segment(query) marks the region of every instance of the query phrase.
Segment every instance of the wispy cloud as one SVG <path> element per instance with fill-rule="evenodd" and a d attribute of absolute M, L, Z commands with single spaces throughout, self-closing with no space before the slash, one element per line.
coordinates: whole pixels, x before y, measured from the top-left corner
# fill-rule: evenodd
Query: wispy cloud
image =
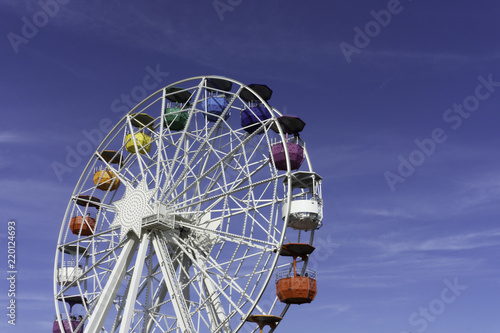
<path fill-rule="evenodd" d="M 319 305 L 314 307 L 305 308 L 306 311 L 310 311 L 321 312 L 327 313 L 330 316 L 335 316 L 339 315 L 348 311 L 352 308 L 352 305 L 344 304 L 325 304 L 323 305 Z"/>
<path fill-rule="evenodd" d="M 411 50 L 413 51 L 398 49 L 393 49 L 389 50 L 388 49 L 384 50 L 365 50 L 366 55 L 379 58 L 392 59 L 396 58 L 410 61 L 414 61 L 433 62 L 431 63 L 440 62 L 445 63 L 450 61 L 455 62 L 465 63 L 473 60 L 472 57 L 463 54 L 457 53 L 435 52 L 422 52 Z"/>
<path fill-rule="evenodd" d="M 378 240 L 370 239 L 362 242 L 367 246 L 379 248 L 388 254 L 397 254 L 414 251 L 420 252 L 427 251 L 454 251 L 467 250 L 495 246 L 500 246 L 500 229 L 493 229 L 480 232 L 463 233 L 436 237 L 429 239 L 422 239 L 426 234 L 421 232 L 417 237 L 421 239 L 415 239 L 415 236 L 411 237 L 411 235 L 393 232 Z M 405 241 L 398 241 L 403 238 Z"/>
<path fill-rule="evenodd" d="M 347 232 L 357 237 L 344 239 L 335 256 L 328 260 L 329 265 L 320 265 L 317 270 L 321 280 L 326 280 L 340 288 L 359 289 L 397 289 L 406 287 L 410 284 L 424 281 L 439 280 L 447 276 L 476 276 L 480 278 L 497 274 L 499 269 L 488 257 L 484 255 L 485 251 L 497 251 L 500 247 L 500 228 L 485 229 L 481 231 L 457 232 L 447 235 L 433 235 L 429 227 L 400 228 L 391 230 L 384 227 L 353 231 Z"/>
<path fill-rule="evenodd" d="M 20 143 L 35 142 L 34 138 L 27 133 L 19 133 L 8 131 L 4 131 L 0 132 L 0 143 L 11 143 L 9 144 L 16 143 Z"/>
<path fill-rule="evenodd" d="M 399 209 L 395 208 L 394 209 L 382 208 L 360 208 L 359 212 L 362 214 L 365 214 L 369 216 L 377 216 L 381 217 L 398 218 L 415 218 L 416 216 L 407 212 L 403 209 Z"/>
<path fill-rule="evenodd" d="M 454 251 L 463 250 L 467 250 L 485 247 L 500 246 L 500 229 L 494 229 L 494 230 L 464 234 L 453 235 L 432 239 L 416 245 L 415 249 L 422 251 L 451 250 Z"/>
<path fill-rule="evenodd" d="M 292 31 L 283 28 L 271 14 L 259 7 L 249 10 L 257 10 L 261 19 L 269 16 L 267 24 L 263 25 L 260 20 L 246 22 L 244 30 L 241 35 L 233 33 L 241 30 L 241 22 L 226 20 L 222 25 L 210 1 L 200 6 L 185 6 L 184 3 L 170 1 L 166 7 L 164 1 L 155 1 L 159 3 L 155 10 L 150 10 L 141 4 L 125 3 L 114 0 L 104 2 L 83 3 L 73 2 L 60 8 L 59 13 L 51 22 L 51 26 L 82 35 L 90 35 L 94 38 L 117 45 L 158 52 L 169 55 L 178 56 L 223 72 L 227 71 L 227 62 L 254 64 L 263 61 L 285 63 L 323 69 L 326 61 L 339 52 L 336 41 L 320 39 L 299 29 Z M 39 9 L 28 1 L 16 2 L 9 0 L 9 9 L 14 10 L 20 15 L 27 15 Z M 255 72 L 254 75 L 275 79 L 285 76 L 294 77 L 294 74 L 283 74 L 278 77 L 272 73 L 263 73 Z M 220 61 L 220 54 L 225 54 L 225 62 Z M 313 57 L 324 61 L 309 61 Z M 245 49 L 250 52 L 238 52 Z"/>
<path fill-rule="evenodd" d="M 439 66 L 449 68 L 455 68 L 459 65 L 466 65 L 486 63 L 496 61 L 498 61 L 500 56 L 498 53 L 480 54 L 474 54 L 470 52 L 466 53 L 440 51 L 432 52 L 424 52 L 420 51 L 391 48 L 392 49 L 371 49 L 365 50 L 361 56 L 359 61 L 369 62 L 367 63 L 376 62 L 379 66 L 382 64 L 389 66 L 399 67 L 403 63 L 410 63 L 414 65 L 419 63 L 424 64 L 430 64 L 434 66 Z"/>
<path fill-rule="evenodd" d="M 71 187 L 55 186 L 55 182 L 30 179 L 28 177 L 24 179 L 0 179 L 0 188 L 3 188 L 0 192 L 0 199 L 2 203 L 2 212 L 6 218 L 10 218 L 17 219 L 24 222 L 43 223 L 55 223 L 56 227 L 64 212 L 65 206 L 68 201 L 71 194 Z M 36 239 L 46 233 L 53 235 L 54 229 L 46 228 L 42 228 L 35 233 L 30 233 L 29 237 Z M 31 221 L 34 212 L 39 212 L 35 221 Z"/>

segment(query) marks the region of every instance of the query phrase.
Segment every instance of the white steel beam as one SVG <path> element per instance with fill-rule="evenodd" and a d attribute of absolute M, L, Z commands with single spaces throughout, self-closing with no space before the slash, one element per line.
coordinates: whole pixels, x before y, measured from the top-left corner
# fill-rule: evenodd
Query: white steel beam
<path fill-rule="evenodd" d="M 139 240 L 133 233 L 129 233 L 130 237 L 125 244 L 104 288 L 101 293 L 97 304 L 94 308 L 84 332 L 87 333 L 92 333 L 101 331 L 111 306 L 114 301 L 119 288 L 122 282 L 128 267 L 131 261 Z"/>
<path fill-rule="evenodd" d="M 138 252 L 136 257 L 136 261 L 125 305 L 125 307 L 120 326 L 120 330 L 119 333 L 125 333 L 129 332 L 130 328 L 130 324 L 134 311 L 138 290 L 139 285 L 141 278 L 146 255 L 149 244 L 149 232 L 145 232 L 142 237 Z"/>
<path fill-rule="evenodd" d="M 144 318 L 145 322 L 144 327 L 146 327 L 145 333 L 149 333 L 152 331 L 155 321 L 153 318 L 155 314 L 159 312 L 162 304 L 163 304 L 168 291 L 166 284 L 162 283 L 158 290 L 153 297 L 153 301 L 151 307 L 149 316 L 146 318 Z M 174 267 L 176 271 L 179 265 L 179 261 L 177 260 L 173 263 Z"/>
<path fill-rule="evenodd" d="M 172 299 L 172 303 L 177 319 L 177 321 L 182 333 L 196 333 L 193 322 L 192 322 L 186 302 L 179 282 L 175 273 L 175 269 L 169 254 L 167 243 L 161 231 L 155 231 L 152 236 L 152 240 L 160 265 L 167 287 Z"/>
<path fill-rule="evenodd" d="M 216 291 L 211 280 L 204 276 L 203 279 L 203 283 L 207 297 L 207 305 L 209 317 L 210 322 L 212 327 L 217 327 L 225 320 L 225 322 L 222 326 L 223 332 L 228 333 L 232 332 L 230 327 L 229 322 L 226 318 L 226 314 L 223 308 L 222 303 L 220 299 L 220 294 L 218 297 Z"/>

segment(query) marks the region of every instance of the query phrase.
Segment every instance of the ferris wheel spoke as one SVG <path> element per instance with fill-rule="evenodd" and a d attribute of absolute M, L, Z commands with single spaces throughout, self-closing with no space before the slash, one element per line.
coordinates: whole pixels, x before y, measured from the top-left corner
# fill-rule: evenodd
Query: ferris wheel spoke
<path fill-rule="evenodd" d="M 96 151 L 95 154 L 100 161 L 102 161 L 108 170 L 112 171 L 117 178 L 121 181 L 125 181 L 125 180 L 121 174 L 120 171 L 120 169 L 115 168 L 112 164 L 108 162 L 106 158 L 105 159 L 101 153 L 102 152 Z M 119 165 L 122 163 L 118 163 Z"/>
<path fill-rule="evenodd" d="M 241 158 L 240 150 L 241 152 L 243 150 L 243 146 L 238 146 L 234 149 L 224 150 L 227 146 L 231 147 L 233 142 L 241 143 L 238 137 L 235 138 L 229 137 L 230 142 L 229 144 L 221 145 L 215 145 L 217 138 L 213 138 L 212 140 L 206 140 L 209 141 L 209 148 L 205 150 L 204 155 L 200 158 L 203 162 L 202 166 L 199 171 L 199 175 L 195 175 L 199 178 L 206 173 L 207 168 L 209 160 L 212 155 L 215 160 L 219 162 L 215 165 L 220 172 L 214 172 L 215 176 L 210 177 L 212 178 L 211 183 L 216 183 L 221 176 L 225 173 L 226 169 L 230 166 L 230 162 L 234 160 L 238 163 L 238 159 Z M 230 158 L 223 161 L 222 160 L 224 156 L 230 156 Z M 209 184 L 208 188 L 212 188 Z"/>
<path fill-rule="evenodd" d="M 204 197 L 198 197 L 190 199 L 190 202 L 180 203 L 180 208 L 187 209 L 198 206 L 204 203 L 215 202 L 220 199 L 225 197 L 232 196 L 238 193 L 243 193 L 243 191 L 249 191 L 254 189 L 261 185 L 276 182 L 280 179 L 286 177 L 286 175 L 278 174 L 277 175 L 261 180 L 256 181 L 241 187 L 242 182 L 239 183 L 237 187 L 235 186 L 220 193 L 209 196 L 212 193 L 208 191 L 204 192 Z"/>
<path fill-rule="evenodd" d="M 221 327 L 224 333 L 228 333 L 232 332 L 229 322 L 230 317 L 227 316 L 222 303 L 221 298 L 217 297 L 217 293 L 215 288 L 213 282 L 205 276 L 203 278 L 203 286 L 207 295 L 207 305 L 210 322 L 212 327 L 216 328 L 215 331 L 218 331 L 219 327 Z"/>
<path fill-rule="evenodd" d="M 118 290 L 127 270 L 139 241 L 138 237 L 132 236 L 125 243 L 118 259 L 110 275 L 104 288 L 100 294 L 96 305 L 93 310 L 93 312 L 85 329 L 86 333 L 98 332 L 102 327 L 112 304 L 117 294 Z"/>
<path fill-rule="evenodd" d="M 232 300 L 230 296 L 226 294 L 222 288 L 221 289 L 220 283 L 216 283 L 207 271 L 207 259 L 211 259 L 210 256 L 204 257 L 201 252 L 192 247 L 188 247 L 196 254 L 194 255 L 190 253 L 187 249 L 187 245 L 184 241 L 182 244 L 178 238 L 173 238 L 174 242 L 181 248 L 185 255 L 189 257 L 194 266 L 196 267 L 198 274 L 202 276 L 202 280 L 206 283 L 211 283 L 211 285 L 216 287 L 217 291 L 208 295 L 212 295 L 218 294 L 217 297 L 224 296 L 225 300 L 231 304 L 235 311 L 239 312 L 242 315 L 244 315 L 239 306 Z M 234 280 L 227 276 L 222 269 L 217 264 L 217 269 L 219 270 L 219 274 L 225 274 L 223 275 L 217 275 L 229 284 L 227 285 L 241 293 L 242 289 Z M 207 297 L 206 303 L 211 299 L 211 297 Z"/>
<path fill-rule="evenodd" d="M 168 246 L 163 234 L 159 231 L 155 231 L 152 236 L 153 245 L 159 261 L 166 285 L 171 296 L 173 306 L 182 332 L 191 333 L 195 333 L 195 330 L 182 290 L 178 280 L 176 276 L 174 266 L 168 252 Z"/>
<path fill-rule="evenodd" d="M 227 169 L 237 156 L 241 158 L 238 153 L 241 150 L 243 150 L 243 146 L 239 144 L 233 151 L 229 152 L 222 158 L 212 165 L 209 169 L 198 175 L 196 179 L 208 179 L 210 174 L 214 173 L 210 178 L 210 182 L 201 197 L 201 199 L 206 198 L 209 194 L 219 182 L 220 178 L 225 175 Z M 172 201 L 176 201 L 185 193 L 190 190 L 193 186 L 198 183 L 194 182 L 185 188 L 172 199 Z M 219 190 L 223 189 L 228 190 L 227 185 L 229 185 L 225 177 L 221 188 L 217 189 Z M 240 170 L 240 175 L 244 170 L 242 167 Z M 226 191 L 222 191 L 223 193 Z"/>
<path fill-rule="evenodd" d="M 243 207 L 237 211 L 230 212 L 232 214 L 218 216 L 212 219 L 197 223 L 193 223 L 179 220 L 174 222 L 181 227 L 194 232 L 205 238 L 216 239 L 220 241 L 227 241 L 231 243 L 248 246 L 260 250 L 277 249 L 281 236 L 273 224 L 271 220 L 263 216 L 259 215 L 259 220 L 255 215 L 258 210 L 271 206 L 274 202 L 267 202 L 265 203 L 248 208 Z M 227 220 L 227 226 L 229 227 L 229 221 L 233 218 L 244 214 L 247 216 L 253 229 L 249 229 L 245 234 L 244 229 L 239 233 L 222 230 L 221 224 L 223 220 Z M 253 234 L 257 231 L 256 228 L 265 233 L 265 238 L 258 237 Z M 252 211 L 255 213 L 251 215 Z"/>
<path fill-rule="evenodd" d="M 257 273 L 260 275 L 271 270 L 265 269 L 259 272 L 254 268 L 253 274 L 243 275 L 238 278 L 229 276 L 228 269 L 234 261 L 224 263 L 220 263 L 214 258 L 208 254 L 204 254 L 200 249 L 177 238 L 174 238 L 174 241 L 191 260 L 201 275 L 206 287 L 215 287 L 216 289 L 210 289 L 210 293 L 207 292 L 207 301 L 215 306 L 213 309 L 218 316 L 225 314 L 223 308 L 218 305 L 221 300 L 221 296 L 233 306 L 234 311 L 244 315 L 240 308 L 245 304 L 249 303 L 260 311 L 262 310 L 252 297 L 253 290 L 249 295 L 246 291 L 249 287 L 251 281 L 251 277 Z M 220 285 L 225 282 L 226 286 L 237 292 L 240 296 L 236 303 L 224 290 Z M 254 257 L 255 255 L 246 255 L 237 259 L 235 260 L 240 262 L 234 274 L 237 274 L 244 260 Z M 247 284 L 243 288 L 236 280 L 248 278 Z M 220 322 L 219 325 L 224 326 L 226 322 Z M 263 252 L 259 254 L 261 257 L 267 252 Z M 214 281 L 214 277 L 218 277 L 218 281 Z M 222 268 L 226 265 L 227 269 Z M 213 317 L 214 321 L 217 318 Z M 259 276 L 257 283 L 260 279 Z"/>
<path fill-rule="evenodd" d="M 276 247 L 278 243 L 268 241 L 227 232 L 220 230 L 215 230 L 209 229 L 195 225 L 194 224 L 181 221 L 176 221 L 175 223 L 180 226 L 199 233 L 204 235 L 209 234 L 218 239 L 231 242 L 231 243 L 244 245 L 256 248 L 256 249 L 263 250 Z"/>
<path fill-rule="evenodd" d="M 210 152 L 206 152 L 200 159 L 205 162 L 201 163 L 203 164 L 193 166 L 177 164 L 178 168 L 182 167 L 190 169 L 188 174 L 193 180 L 191 184 L 184 183 L 184 187 L 185 191 L 179 192 L 176 191 L 172 193 L 173 197 L 172 196 L 171 202 L 176 202 L 178 198 L 183 197 L 183 200 L 192 200 L 192 198 L 200 197 L 200 195 L 205 196 L 217 185 L 220 179 L 224 174 L 229 164 L 225 163 L 224 167 L 214 171 L 214 175 L 208 178 L 210 183 L 205 187 L 204 185 L 203 191 L 200 187 L 200 184 L 197 180 L 201 179 L 199 174 L 203 172 L 206 169 L 208 161 L 210 157 Z M 190 185 L 195 185 L 193 193 L 189 195 L 189 199 L 186 198 L 187 191 L 188 191 L 193 187 Z M 199 168 L 198 174 L 195 170 L 195 166 Z M 179 206 L 181 210 L 183 206 Z"/>
<path fill-rule="evenodd" d="M 144 319 L 145 321 L 145 333 L 147 333 L 151 332 L 154 326 L 155 322 L 154 318 L 154 314 L 159 312 L 161 305 L 164 301 L 168 291 L 167 287 L 165 283 L 163 283 L 154 298 L 154 302 L 150 310 L 151 313 L 148 317 Z"/>
<path fill-rule="evenodd" d="M 145 321 L 144 327 L 146 328 L 144 333 L 149 333 L 153 328 L 156 322 L 154 319 L 155 314 L 159 313 L 161 308 L 165 301 L 165 299 L 168 293 L 168 289 L 166 283 L 160 280 L 160 284 L 154 294 L 152 298 L 151 304 L 149 310 L 150 315 L 144 319 Z M 179 265 L 179 261 L 173 261 L 174 271 L 176 271 Z M 158 263 L 156 267 L 151 271 L 157 271 L 160 267 L 161 263 Z"/>
<path fill-rule="evenodd" d="M 182 291 L 184 299 L 188 302 L 188 308 L 190 307 L 191 303 L 191 292 L 189 286 L 190 277 L 189 270 L 192 264 L 191 260 L 185 255 L 182 254 L 180 259 L 177 261 L 180 261 L 179 277 L 179 281 L 182 287 Z"/>
<path fill-rule="evenodd" d="M 134 131 L 130 116 L 127 116 L 127 122 L 128 128 L 131 134 L 130 135 L 130 139 L 132 140 L 134 148 L 135 154 L 136 159 L 142 175 L 144 175 L 143 162 L 140 152 L 140 149 L 143 149 L 141 144 L 141 147 L 139 147 L 136 136 L 134 132 Z"/>
<path fill-rule="evenodd" d="M 154 158 L 156 162 L 155 169 L 155 175 L 154 179 L 156 180 L 156 185 L 155 183 L 156 189 L 160 187 L 161 176 L 160 178 L 161 173 L 160 173 L 162 166 L 164 160 L 162 155 L 164 148 L 164 143 L 162 139 L 162 134 L 164 130 L 163 113 L 165 109 L 165 99 L 166 101 L 165 95 L 166 91 L 162 89 L 161 104 L 161 111 L 159 119 L 159 130 L 157 133 L 158 137 L 157 146 L 158 148 L 156 152 L 156 158 Z M 156 192 L 154 197 L 158 199 L 159 194 L 160 193 Z"/>
<path fill-rule="evenodd" d="M 185 145 L 188 137 L 187 133 L 188 129 L 187 127 L 183 132 L 177 144 L 176 149 L 172 161 L 176 162 L 181 152 L 185 149 Z M 201 89 L 203 82 L 199 82 L 196 92 L 196 95 L 192 101 L 193 106 L 198 102 L 200 95 L 202 89 Z M 166 181 L 162 190 L 162 194 L 159 199 L 162 201 L 170 194 L 165 195 L 168 189 L 169 184 Z M 187 124 L 190 124 L 191 120 L 193 116 L 193 112 L 189 112 L 188 121 L 187 119 Z M 174 179 L 173 175 L 170 173 L 168 178 Z M 173 164 L 172 167 L 173 169 Z"/>
<path fill-rule="evenodd" d="M 206 171 L 203 174 L 199 175 L 199 179 L 203 179 L 221 164 L 233 158 L 233 154 L 229 153 L 221 159 Z M 161 198 L 168 198 L 179 185 L 189 171 L 189 169 L 185 168 L 171 188 Z M 198 156 L 208 143 L 211 139 L 208 139 L 203 141 L 202 142 L 195 153 L 193 155 L 187 165 L 192 165 L 195 161 Z M 247 134 L 245 138 L 239 142 L 237 146 L 232 151 L 237 151 L 253 138 L 258 133 L 256 132 L 251 134 Z M 174 201 L 183 195 L 189 190 L 197 183 L 193 182 L 188 186 L 186 187 L 173 199 Z M 216 129 L 214 126 L 207 135 L 207 138 L 211 138 L 212 134 Z"/>
<path fill-rule="evenodd" d="M 258 166 L 251 172 L 243 176 L 242 179 L 238 179 L 232 182 L 231 186 L 229 190 L 231 191 L 241 187 L 244 183 L 249 182 L 249 180 L 263 168 L 269 164 L 269 160 L 267 160 L 263 162 Z M 276 175 L 277 179 L 278 175 Z"/>
<path fill-rule="evenodd" d="M 217 172 L 211 177 L 208 186 L 204 190 L 202 194 L 200 188 L 196 188 L 196 191 L 192 197 L 192 199 L 197 198 L 200 204 L 204 200 L 205 200 L 215 187 L 217 184 L 221 187 L 217 189 L 222 191 L 224 187 L 227 189 L 229 184 L 226 179 L 227 177 L 225 174 L 230 165 L 229 161 L 225 161 L 227 162 L 222 163 L 219 168 Z M 219 184 L 220 178 L 223 177 L 223 184 Z"/>
<path fill-rule="evenodd" d="M 223 263 L 219 263 L 216 259 L 209 255 L 206 258 L 205 265 L 209 265 L 208 267 L 214 268 L 216 272 L 218 272 L 224 281 L 229 282 L 230 287 L 237 291 L 240 295 L 240 297 L 237 304 L 243 305 L 249 302 L 253 306 L 255 306 L 259 311 L 263 311 L 258 305 L 256 301 L 246 292 L 252 279 L 249 279 L 247 284 L 246 284 L 245 288 L 241 287 L 236 281 L 236 277 L 230 277 L 228 274 L 228 268 L 232 262 Z M 241 257 L 236 260 L 240 262 L 240 267 L 236 268 L 238 272 L 241 267 L 241 263 L 246 259 L 245 257 Z M 256 273 L 256 265 L 252 274 L 240 276 L 239 278 L 244 278 L 252 276 Z M 260 274 L 271 271 L 269 269 L 265 269 L 258 273 Z M 221 266 L 225 265 L 229 266 L 226 270 Z M 248 259 L 253 256 L 248 256 Z M 265 254 L 262 252 L 261 256 Z M 222 295 L 226 295 L 223 292 Z M 234 257 L 233 260 L 234 263 Z"/>

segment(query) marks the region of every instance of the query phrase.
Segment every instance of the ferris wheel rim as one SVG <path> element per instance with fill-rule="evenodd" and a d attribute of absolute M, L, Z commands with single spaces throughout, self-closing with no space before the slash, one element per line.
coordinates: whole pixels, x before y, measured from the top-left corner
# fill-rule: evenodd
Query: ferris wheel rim
<path fill-rule="evenodd" d="M 221 76 L 198 76 L 178 81 L 168 85 L 147 97 L 125 115 L 106 136 L 96 150 L 96 153 L 101 151 L 103 147 L 111 135 L 120 127 L 123 122 L 127 122 L 127 117 L 134 113 L 135 111 L 140 110 L 141 105 L 160 93 L 164 93 L 166 88 L 175 86 L 186 82 L 199 80 L 202 81 L 208 78 L 215 78 L 224 79 L 240 85 L 239 91 L 244 88 L 249 88 L 238 81 Z M 90 170 L 91 166 L 95 164 L 97 157 L 93 156 L 88 163 L 81 175 L 70 199 L 65 214 L 64 220 L 68 219 L 70 215 L 70 208 L 75 197 L 78 193 L 79 185 Z M 254 304 L 246 314 L 247 317 L 255 308 L 258 304 L 271 278 L 279 257 L 279 249 L 278 247 L 276 253 L 273 257 L 272 267 L 268 272 L 265 283 L 263 285 Z M 54 288 L 56 291 L 58 285 L 56 281 L 57 277 L 58 259 L 60 253 L 61 253 L 59 244 L 61 244 L 64 233 L 63 227 L 61 228 L 56 251 L 56 255 L 54 267 Z M 258 97 L 271 114 L 274 122 L 276 118 L 275 113 L 279 113 L 276 109 L 272 108 L 255 92 L 251 91 Z M 286 234 L 287 222 L 288 216 L 286 216 L 280 236 L 279 244 L 283 244 Z M 280 139 L 285 143 L 284 134 L 280 126 L 278 126 Z M 289 193 L 285 197 L 287 200 L 287 205 L 289 205 L 291 196 L 291 190 L 289 185 L 288 189 Z M 278 178 L 287 176 L 289 183 L 291 171 L 289 165 L 286 174 Z M 57 298 L 55 300 L 57 316 L 60 316 Z M 243 319 L 234 331 L 238 331 L 244 323 Z M 309 162 L 308 156 L 306 159 Z M 162 127 L 162 122 L 160 122 Z M 284 145 L 286 150 L 286 145 Z"/>

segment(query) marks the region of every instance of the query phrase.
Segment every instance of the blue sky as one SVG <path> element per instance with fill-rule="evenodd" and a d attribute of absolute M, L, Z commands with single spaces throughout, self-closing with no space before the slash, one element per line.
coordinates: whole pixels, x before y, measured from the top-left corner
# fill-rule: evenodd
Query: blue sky
<path fill-rule="evenodd" d="M 245 83 L 265 83 L 274 90 L 271 104 L 284 113 L 299 116 L 308 123 L 303 133 L 315 172 L 323 176 L 324 227 L 317 232 L 317 250 L 310 261 L 318 273 L 319 294 L 312 304 L 292 307 L 276 332 L 304 331 L 353 333 L 448 332 L 498 333 L 500 326 L 497 313 L 500 303 L 500 164 L 498 127 L 500 103 L 500 48 L 498 42 L 500 4 L 487 1 L 364 0 L 340 1 L 232 1 L 226 11 L 218 13 L 213 2 L 135 1 L 62 1 L 36 32 L 23 29 L 26 20 L 43 19 L 41 1 L 0 0 L 1 61 L 0 92 L 3 120 L 0 124 L 0 194 L 3 225 L 0 235 L 2 254 L 7 250 L 7 220 L 17 219 L 17 326 L 8 325 L 5 313 L 0 323 L 1 332 L 50 332 L 54 313 L 52 297 L 53 261 L 59 230 L 69 197 L 88 159 L 88 155 L 68 166 L 68 152 L 79 148 L 88 133 L 110 120 L 113 124 L 123 115 L 117 107 L 125 105 L 122 95 L 138 96 L 184 78 L 208 74 L 223 75 Z M 0 280 L 0 303 L 6 314 L 7 280 Z M 67 165 L 71 171 L 57 174 L 53 168 L 55 162 Z M 357 51 L 346 57 L 340 45 L 356 47 Z M 362 45 L 356 35 L 358 30 L 367 34 Z M 158 73 L 155 80 L 143 81 L 152 71 Z M 1 265 L 6 276 L 6 254 Z M 453 105 L 464 105 L 460 114 Z M 427 143 L 423 149 L 415 141 Z"/>

